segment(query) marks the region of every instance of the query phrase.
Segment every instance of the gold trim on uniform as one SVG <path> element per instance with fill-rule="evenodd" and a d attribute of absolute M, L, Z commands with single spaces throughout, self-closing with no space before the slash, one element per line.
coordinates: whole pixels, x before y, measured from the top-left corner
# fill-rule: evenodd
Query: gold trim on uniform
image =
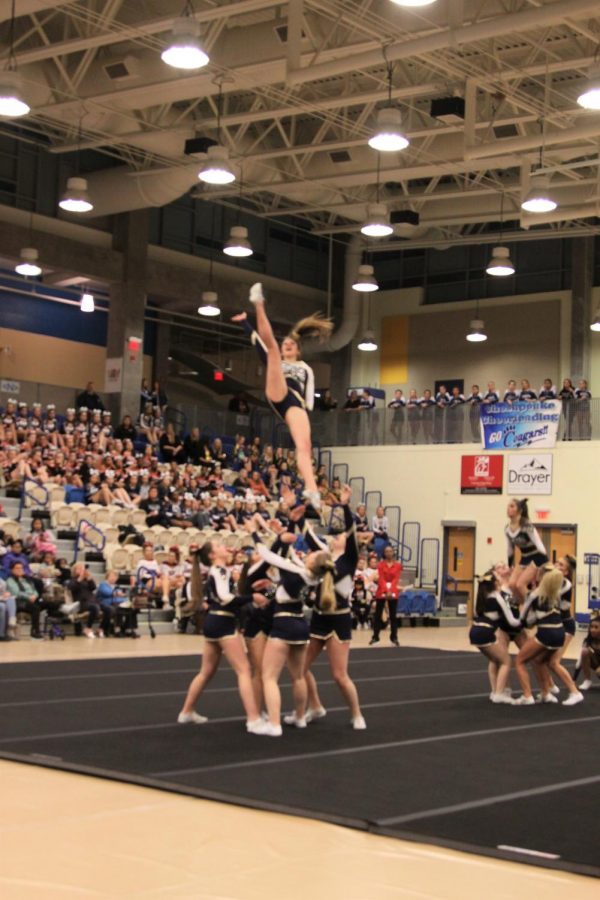
<path fill-rule="evenodd" d="M 333 630 L 325 635 L 310 633 L 310 637 L 324 642 L 334 637 L 340 644 L 353 643 L 351 638 L 343 640 L 339 638 L 336 632 Z"/>
<path fill-rule="evenodd" d="M 224 611 L 213 610 L 209 610 L 207 614 L 208 615 L 224 616 L 225 617 L 235 618 L 235 614 L 230 612 Z"/>

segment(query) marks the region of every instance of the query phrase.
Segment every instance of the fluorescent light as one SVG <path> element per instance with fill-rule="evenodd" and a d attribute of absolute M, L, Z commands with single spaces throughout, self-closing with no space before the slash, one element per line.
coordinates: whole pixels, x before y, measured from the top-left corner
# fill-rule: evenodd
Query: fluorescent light
<path fill-rule="evenodd" d="M 199 40 L 199 24 L 192 16 L 188 15 L 173 20 L 172 35 L 168 46 L 161 54 L 161 59 L 167 64 L 175 68 L 190 70 L 201 68 L 209 63 L 209 57 L 202 47 Z"/>
<path fill-rule="evenodd" d="M 485 271 L 490 275 L 501 277 L 514 274 L 515 268 L 510 258 L 509 249 L 503 246 L 498 246 L 493 249 L 492 257 Z"/>
<path fill-rule="evenodd" d="M 397 107 L 388 106 L 380 109 L 377 114 L 375 130 L 373 135 L 368 141 L 369 146 L 373 149 L 383 152 L 399 151 L 404 149 L 409 146 L 409 142 L 402 132 L 402 117 L 400 111 Z"/>
<path fill-rule="evenodd" d="M 373 330 L 367 329 L 362 339 L 357 346 L 360 351 L 367 352 L 372 352 L 377 350 L 378 346 L 375 340 L 375 336 Z"/>
<path fill-rule="evenodd" d="M 24 98 L 22 91 L 22 82 L 19 74 L 14 70 L 6 70 L 0 74 L 0 116 L 6 118 L 15 118 L 27 115 L 30 111 L 30 107 Z"/>
<path fill-rule="evenodd" d="M 214 291 L 209 290 L 203 292 L 201 296 L 201 304 L 198 308 L 198 314 L 209 317 L 220 315 L 220 309 L 218 305 L 218 294 Z"/>
<path fill-rule="evenodd" d="M 365 224 L 361 228 L 361 233 L 371 237 L 384 237 L 393 233 L 393 228 L 389 223 L 387 209 L 384 204 L 376 203 L 367 205 L 367 216 Z"/>
<path fill-rule="evenodd" d="M 206 183 L 220 185 L 229 184 L 235 180 L 235 176 L 228 162 L 228 151 L 224 146 L 216 144 L 209 147 L 207 151 L 207 159 L 203 164 L 198 174 L 198 178 Z"/>
<path fill-rule="evenodd" d="M 596 310 L 593 321 L 590 325 L 590 329 L 595 332 L 600 332 L 600 305 Z"/>
<path fill-rule="evenodd" d="M 379 286 L 374 276 L 374 271 L 373 266 L 366 264 L 361 264 L 358 268 L 357 274 L 352 285 L 353 289 L 359 292 L 373 292 L 378 290 Z"/>
<path fill-rule="evenodd" d="M 248 229 L 243 226 L 236 225 L 231 227 L 230 232 L 230 236 L 223 248 L 223 252 L 227 255 L 233 257 L 247 257 L 252 255 L 253 251 L 250 243 L 248 239 Z"/>
<path fill-rule="evenodd" d="M 527 195 L 521 204 L 521 208 L 531 213 L 540 214 L 550 212 L 556 209 L 558 204 L 552 197 L 550 193 L 550 180 L 547 175 L 533 174 L 531 178 L 530 187 Z"/>
<path fill-rule="evenodd" d="M 70 177 L 67 181 L 66 189 L 59 203 L 60 208 L 68 212 L 83 213 L 93 210 L 93 205 L 88 194 L 88 188 L 87 179 L 80 177 Z"/>
<path fill-rule="evenodd" d="M 42 274 L 42 268 L 37 264 L 38 254 L 37 249 L 31 247 L 21 248 L 20 257 L 22 261 L 15 266 L 15 271 L 20 274 L 27 277 L 34 277 Z"/>
<path fill-rule="evenodd" d="M 600 64 L 594 64 L 589 71 L 589 80 L 581 94 L 577 98 L 577 103 L 583 108 L 591 110 L 600 110 Z"/>
<path fill-rule="evenodd" d="M 80 310 L 85 313 L 91 313 L 95 311 L 95 307 L 94 298 L 92 294 L 83 292 L 80 305 Z"/>
<path fill-rule="evenodd" d="M 476 318 L 470 321 L 470 332 L 466 336 L 466 340 L 470 342 L 482 342 L 487 340 L 487 336 L 485 332 L 484 320 Z"/>
<path fill-rule="evenodd" d="M 431 5 L 437 1 L 435 0 L 392 0 L 393 4 L 403 7 L 412 8 L 425 7 Z"/>

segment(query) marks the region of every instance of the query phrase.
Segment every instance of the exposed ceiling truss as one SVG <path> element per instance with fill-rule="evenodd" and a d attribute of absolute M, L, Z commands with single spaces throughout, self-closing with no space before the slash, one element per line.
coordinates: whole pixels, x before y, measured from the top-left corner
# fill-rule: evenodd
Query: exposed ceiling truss
<path fill-rule="evenodd" d="M 393 98 L 403 112 L 410 147 L 401 153 L 382 154 L 379 193 L 391 210 L 413 209 L 422 220 L 412 239 L 421 246 L 472 239 L 490 223 L 497 222 L 503 193 L 505 218 L 528 229 L 532 220 L 521 218 L 520 197 L 544 144 L 544 167 L 550 172 L 563 216 L 548 218 L 546 233 L 589 233 L 600 210 L 600 114 L 581 111 L 575 99 L 600 46 L 600 7 L 582 0 L 441 0 L 431 8 L 402 9 L 387 0 L 197 0 L 193 6 L 212 62 L 197 73 L 177 73 L 159 60 L 174 17 L 181 12 L 182 0 L 81 0 L 77 3 L 24 0 L 17 4 L 16 58 L 32 101 L 28 139 L 44 138 L 53 154 L 92 147 L 150 178 L 161 178 L 191 165 L 184 153 L 185 139 L 197 136 L 216 138 L 218 83 L 224 91 L 220 138 L 243 173 L 244 206 L 261 216 L 280 220 L 291 214 L 321 235 L 358 231 L 367 204 L 378 195 L 376 155 L 366 144 L 378 108 L 386 102 L 387 59 L 393 64 Z M 466 121 L 444 124 L 430 116 L 431 99 L 455 95 L 467 98 Z M 238 186 L 225 189 L 195 188 L 194 196 L 234 205 L 238 202 Z M 0 0 L 1 29 L 8 29 L 9 2 Z"/>

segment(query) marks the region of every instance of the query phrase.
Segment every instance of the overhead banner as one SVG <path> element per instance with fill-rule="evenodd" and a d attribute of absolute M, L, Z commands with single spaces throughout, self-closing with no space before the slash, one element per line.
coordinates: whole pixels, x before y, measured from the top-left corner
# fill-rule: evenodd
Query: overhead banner
<path fill-rule="evenodd" d="M 503 483 L 503 465 L 504 457 L 500 454 L 493 455 L 482 454 L 478 455 L 461 456 L 461 494 L 501 494 Z"/>
<path fill-rule="evenodd" d="M 553 448 L 556 443 L 562 407 L 561 400 L 526 402 L 498 403 L 487 406 L 481 405 L 480 416 L 483 446 L 488 450 L 515 450 L 531 448 Z"/>
<path fill-rule="evenodd" d="M 519 454 L 509 454 L 508 459 L 508 470 L 507 477 L 509 493 L 519 495 L 550 495 L 552 491 L 552 482 L 553 460 L 552 454 L 531 454 L 521 453 Z"/>

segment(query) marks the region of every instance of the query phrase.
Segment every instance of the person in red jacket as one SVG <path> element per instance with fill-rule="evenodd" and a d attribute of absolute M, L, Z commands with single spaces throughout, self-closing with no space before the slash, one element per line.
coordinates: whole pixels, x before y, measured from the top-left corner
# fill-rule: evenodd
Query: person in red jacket
<path fill-rule="evenodd" d="M 379 636 L 381 628 L 384 608 L 387 603 L 390 626 L 390 639 L 392 644 L 399 646 L 397 635 L 397 622 L 396 613 L 398 597 L 400 592 L 400 578 L 402 570 L 402 564 L 395 557 L 393 548 L 388 545 L 384 551 L 384 558 L 378 563 L 378 570 L 377 591 L 375 597 L 375 612 L 373 626 L 373 635 L 370 641 L 370 645 L 379 643 Z"/>

